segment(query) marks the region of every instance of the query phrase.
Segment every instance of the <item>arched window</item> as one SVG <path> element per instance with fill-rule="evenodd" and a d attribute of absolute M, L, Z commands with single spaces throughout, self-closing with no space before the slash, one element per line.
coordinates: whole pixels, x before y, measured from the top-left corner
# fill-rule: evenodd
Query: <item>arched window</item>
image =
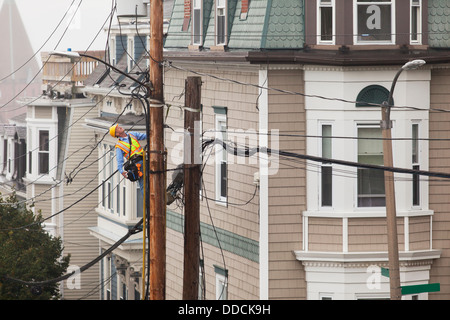
<path fill-rule="evenodd" d="M 357 97 L 356 107 L 366 107 L 375 106 L 371 104 L 381 104 L 385 101 L 388 101 L 389 95 L 389 90 L 379 85 L 370 85 L 361 90 Z"/>

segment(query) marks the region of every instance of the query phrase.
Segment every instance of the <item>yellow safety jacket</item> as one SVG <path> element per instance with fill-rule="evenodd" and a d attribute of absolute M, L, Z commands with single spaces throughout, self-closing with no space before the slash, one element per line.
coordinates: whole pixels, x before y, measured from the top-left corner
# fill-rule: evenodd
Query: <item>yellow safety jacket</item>
<path fill-rule="evenodd" d="M 120 149 L 124 152 L 124 156 L 128 159 L 132 158 L 134 156 L 142 155 L 143 153 L 143 149 L 140 144 L 138 140 L 134 135 L 130 134 L 128 134 L 129 140 L 129 142 L 131 142 L 131 153 L 130 150 L 130 143 L 121 140 L 118 141 L 115 147 Z"/>

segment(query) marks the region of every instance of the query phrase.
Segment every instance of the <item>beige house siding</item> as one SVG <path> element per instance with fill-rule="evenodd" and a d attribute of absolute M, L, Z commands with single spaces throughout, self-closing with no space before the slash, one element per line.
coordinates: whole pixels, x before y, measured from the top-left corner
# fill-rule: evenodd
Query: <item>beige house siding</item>
<path fill-rule="evenodd" d="M 38 119 L 51 119 L 52 117 L 52 107 L 45 107 L 39 106 L 41 107 L 34 108 L 35 112 L 35 118 Z"/>
<path fill-rule="evenodd" d="M 413 217 L 409 218 L 409 248 L 411 251 L 418 250 L 426 250 L 430 248 L 430 217 L 426 216 L 424 217 Z"/>
<path fill-rule="evenodd" d="M 306 180 L 305 165 L 303 161 L 289 161 L 280 159 L 278 173 L 269 177 L 269 299 L 306 299 L 306 285 L 304 272 L 300 262 L 296 260 L 292 251 L 302 249 L 301 237 L 302 223 L 301 212 L 306 209 Z M 301 135 L 306 133 L 304 98 L 299 95 L 291 95 L 269 90 L 268 94 L 269 108 L 269 132 L 273 129 L 279 130 L 279 134 L 294 134 Z M 268 87 L 282 89 L 297 92 L 304 92 L 303 74 L 302 70 L 268 70 Z M 305 138 L 280 136 L 278 149 L 306 154 Z"/>
<path fill-rule="evenodd" d="M 387 251 L 387 233 L 386 218 L 361 218 L 349 219 L 348 224 L 348 252 L 368 252 Z M 404 251 L 404 224 L 402 218 L 397 218 L 398 247 L 400 251 Z"/>
<path fill-rule="evenodd" d="M 76 176 L 70 184 L 64 186 L 64 208 L 69 207 L 98 186 L 98 172 L 96 143 L 92 131 L 88 130 L 83 126 L 84 120 L 73 123 L 79 119 L 96 117 L 96 108 L 86 107 L 73 107 L 71 126 L 69 135 L 67 157 L 65 164 L 65 172 L 69 173 L 75 170 Z M 64 212 L 64 254 L 71 254 L 71 264 L 80 267 L 97 257 L 99 253 L 98 240 L 90 234 L 88 228 L 97 225 L 97 215 L 95 208 L 98 202 L 98 192 L 94 192 Z M 100 298 L 96 290 L 99 279 L 99 264 L 96 264 L 81 274 L 81 288 L 77 290 L 69 290 L 65 283 L 64 299 L 77 299 L 81 297 L 87 300 Z M 93 154 L 88 155 L 94 149 Z"/>
<path fill-rule="evenodd" d="M 432 226 L 433 238 L 433 248 L 442 250 L 441 258 L 434 261 L 430 274 L 431 276 L 430 283 L 437 282 L 441 283 L 440 292 L 430 294 L 429 299 L 448 299 L 450 292 L 450 210 L 449 202 L 450 186 L 447 181 L 439 181 L 439 179 L 431 179 L 430 184 L 430 209 L 434 211 Z M 432 69 L 431 86 L 431 108 L 436 108 L 450 110 L 450 69 Z M 435 141 L 431 140 L 429 146 L 429 158 L 430 170 L 450 173 L 450 141 Z M 429 137 L 432 139 L 450 139 L 450 112 L 430 112 Z"/>
<path fill-rule="evenodd" d="M 308 231 L 309 229 L 308 237 L 309 249 L 310 251 L 331 252 L 341 252 L 343 249 L 343 228 L 342 219 L 324 218 L 308 218 Z"/>
<path fill-rule="evenodd" d="M 49 218 L 52 214 L 52 202 L 48 200 L 52 197 L 50 190 L 52 186 L 51 185 L 35 184 L 27 187 L 27 199 L 31 199 L 36 196 L 43 195 L 35 203 L 34 210 L 35 214 L 41 213 L 43 219 Z M 55 192 L 57 192 L 59 188 L 55 188 Z M 48 222 L 52 220 L 47 220 Z M 33 190 L 31 190 L 34 189 L 34 193 Z"/>
<path fill-rule="evenodd" d="M 214 148 L 204 151 L 204 162 L 208 161 L 203 172 L 203 181 L 205 190 L 201 202 L 201 223 L 224 230 L 227 234 L 247 238 L 253 241 L 259 241 L 258 193 L 253 197 L 256 187 L 253 183 L 254 175 L 259 169 L 258 162 L 252 163 L 246 158 L 228 155 L 228 206 L 215 202 L 215 181 Z M 227 107 L 227 115 L 228 139 L 232 140 L 243 134 L 254 140 L 258 127 L 258 112 L 257 108 L 258 88 L 202 76 L 201 99 L 203 110 L 203 131 L 206 131 L 205 138 L 213 138 L 215 134 L 215 115 L 213 107 Z M 210 244 L 202 243 L 206 290 L 206 299 L 215 299 L 215 266 L 226 269 L 228 273 L 228 299 L 259 299 L 259 263 L 237 254 Z M 184 111 L 177 107 L 185 104 L 185 78 L 196 74 L 171 69 L 165 71 L 165 103 L 174 105 L 168 110 L 166 123 L 178 133 L 167 128 L 165 137 L 168 153 L 168 168 L 173 168 L 182 161 L 182 155 L 174 151 L 181 142 L 179 130 L 183 128 Z M 167 298 L 180 299 L 182 296 L 183 260 L 183 235 L 178 231 L 167 229 Z M 258 68 L 243 66 L 217 66 L 212 68 L 202 68 L 201 72 L 246 83 L 258 83 Z M 174 203 L 167 208 L 182 215 L 183 210 Z M 171 180 L 171 173 L 168 174 L 168 184 Z M 233 130 L 241 133 L 232 134 Z M 188 69 L 194 69 L 191 64 Z M 250 203 L 243 205 L 251 199 Z"/>
<path fill-rule="evenodd" d="M 85 161 L 85 158 L 96 143 L 92 132 L 83 127 L 84 117 L 96 117 L 96 109 L 91 107 L 74 107 L 70 109 L 73 114 L 68 136 L 69 140 L 65 145 L 68 149 L 65 157 L 63 177 L 79 166 L 75 171 L 77 175 L 69 185 L 64 180 L 56 187 L 49 184 L 39 184 L 39 180 L 27 187 L 27 198 L 36 197 L 35 212 L 42 211 L 43 218 L 57 214 L 53 220 L 49 219 L 47 223 L 55 222 L 56 226 L 56 235 L 62 237 L 64 249 L 64 255 L 71 254 L 70 267 L 81 267 L 97 257 L 99 253 L 98 240 L 89 233 L 88 228 L 97 225 L 97 214 L 95 210 L 98 200 L 97 190 L 81 201 L 79 200 L 99 185 L 96 176 L 98 172 L 97 160 L 97 152 L 93 152 Z M 68 289 L 67 283 L 73 286 L 76 282 L 71 279 L 63 281 L 63 299 L 99 299 L 96 289 L 99 279 L 99 266 L 96 264 L 81 274 L 80 289 Z M 52 113 L 44 106 L 45 112 L 40 112 L 41 108 L 37 106 L 35 114 L 41 114 L 43 118 L 51 118 Z M 83 170 L 78 171 L 81 167 Z"/>

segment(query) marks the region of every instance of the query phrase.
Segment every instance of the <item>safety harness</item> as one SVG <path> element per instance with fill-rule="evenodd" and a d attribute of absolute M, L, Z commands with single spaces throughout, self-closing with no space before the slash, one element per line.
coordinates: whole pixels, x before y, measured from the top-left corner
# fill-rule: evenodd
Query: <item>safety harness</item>
<path fill-rule="evenodd" d="M 128 174 L 128 179 L 131 181 L 137 181 L 143 174 L 140 161 L 143 159 L 143 149 L 140 144 L 137 138 L 133 134 L 128 134 L 128 142 L 120 140 L 117 143 L 115 147 L 120 149 L 124 152 L 124 156 L 128 159 L 127 160 L 124 165 L 124 169 Z"/>

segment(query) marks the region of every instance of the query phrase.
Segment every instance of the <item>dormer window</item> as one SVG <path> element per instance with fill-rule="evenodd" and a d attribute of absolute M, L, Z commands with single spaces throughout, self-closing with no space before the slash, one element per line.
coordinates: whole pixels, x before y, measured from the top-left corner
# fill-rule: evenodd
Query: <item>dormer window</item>
<path fill-rule="evenodd" d="M 422 40 L 421 37 L 422 32 L 421 13 L 421 7 L 422 1 L 420 0 L 411 0 L 411 29 L 410 33 L 411 37 L 410 42 L 411 40 L 411 44 L 420 44 Z"/>
<path fill-rule="evenodd" d="M 394 36 L 395 32 L 395 26 L 394 1 L 388 0 L 371 1 L 363 0 L 356 0 L 354 19 L 355 37 L 355 44 L 394 44 L 395 42 Z"/>
<path fill-rule="evenodd" d="M 335 0 L 318 0 L 318 17 L 317 21 L 318 33 L 318 44 L 334 44 L 334 36 L 333 38 L 334 30 L 334 6 Z"/>
<path fill-rule="evenodd" d="M 193 0 L 193 10 L 192 39 L 192 43 L 195 45 L 201 45 L 202 43 L 202 0 Z"/>
<path fill-rule="evenodd" d="M 127 61 L 127 66 L 129 71 L 133 69 L 134 65 L 135 48 L 134 47 L 134 38 L 132 37 L 128 37 L 127 46 L 127 56 L 128 54 Z"/>
<path fill-rule="evenodd" d="M 216 44 L 219 45 L 225 45 L 226 43 L 226 1 L 224 0 L 216 0 Z"/>

